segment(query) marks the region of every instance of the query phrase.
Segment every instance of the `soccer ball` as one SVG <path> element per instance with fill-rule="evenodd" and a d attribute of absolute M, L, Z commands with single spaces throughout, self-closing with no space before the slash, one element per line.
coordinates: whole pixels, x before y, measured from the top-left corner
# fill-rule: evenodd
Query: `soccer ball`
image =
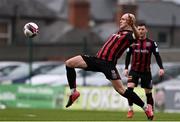
<path fill-rule="evenodd" d="M 31 38 L 35 37 L 38 33 L 38 25 L 32 22 L 30 22 L 24 25 L 24 32 L 25 36 Z"/>

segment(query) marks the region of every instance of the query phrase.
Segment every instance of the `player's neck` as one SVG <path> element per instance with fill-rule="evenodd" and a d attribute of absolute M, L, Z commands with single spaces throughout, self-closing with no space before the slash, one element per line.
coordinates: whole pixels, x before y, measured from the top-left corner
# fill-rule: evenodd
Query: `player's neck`
<path fill-rule="evenodd" d="M 142 40 L 146 39 L 146 36 L 142 36 L 144 37 L 140 37 L 139 39 Z"/>
<path fill-rule="evenodd" d="M 132 28 L 128 26 L 126 27 L 125 27 L 122 29 L 120 30 L 127 30 L 132 31 Z"/>

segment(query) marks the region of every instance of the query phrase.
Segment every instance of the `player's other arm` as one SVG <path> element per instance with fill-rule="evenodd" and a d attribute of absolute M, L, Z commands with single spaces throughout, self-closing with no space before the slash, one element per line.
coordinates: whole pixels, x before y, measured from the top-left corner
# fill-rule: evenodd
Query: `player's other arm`
<path fill-rule="evenodd" d="M 161 57 L 159 53 L 159 50 L 157 45 L 156 42 L 153 42 L 153 53 L 155 57 L 157 63 L 160 69 L 159 71 L 159 75 L 162 76 L 164 75 L 164 69 Z"/>
<path fill-rule="evenodd" d="M 139 32 L 136 27 L 137 26 L 133 25 L 131 26 L 136 40 L 137 39 L 139 38 Z"/>
<path fill-rule="evenodd" d="M 125 67 L 124 72 L 125 76 L 128 76 L 128 67 L 130 63 L 131 56 L 132 52 L 130 51 L 132 51 L 131 47 L 129 47 L 126 52 L 125 63 Z"/>
<path fill-rule="evenodd" d="M 136 21 L 135 17 L 131 14 L 129 14 L 129 19 L 128 23 L 131 27 L 134 34 L 135 35 L 133 35 L 135 39 L 139 39 L 139 35 L 140 35 L 138 30 L 135 24 L 136 22 Z"/>

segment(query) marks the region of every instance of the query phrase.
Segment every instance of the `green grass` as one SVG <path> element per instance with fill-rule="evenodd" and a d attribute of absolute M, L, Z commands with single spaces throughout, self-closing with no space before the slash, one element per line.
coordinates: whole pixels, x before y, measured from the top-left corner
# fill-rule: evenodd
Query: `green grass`
<path fill-rule="evenodd" d="M 49 109 L 7 109 L 1 110 L 0 108 L 0 121 L 27 121 L 31 120 L 38 121 L 129 121 L 127 120 L 134 121 L 145 121 L 147 120 L 145 114 L 142 112 L 136 112 L 134 118 L 132 119 L 127 119 L 126 116 L 126 112 L 112 111 L 89 111 L 77 110 L 73 110 L 67 109 L 69 110 Z M 155 120 L 160 121 L 180 121 L 180 114 L 176 113 L 155 113 Z"/>

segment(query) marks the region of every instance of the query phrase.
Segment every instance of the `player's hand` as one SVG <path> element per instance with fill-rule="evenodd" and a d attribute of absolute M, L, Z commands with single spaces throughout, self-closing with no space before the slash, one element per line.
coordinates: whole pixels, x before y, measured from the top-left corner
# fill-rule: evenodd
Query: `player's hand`
<path fill-rule="evenodd" d="M 160 69 L 159 72 L 159 76 L 162 77 L 163 76 L 165 72 L 164 73 L 164 69 Z"/>
<path fill-rule="evenodd" d="M 135 17 L 133 15 L 129 14 L 128 15 L 128 20 L 127 21 L 128 25 L 132 26 L 131 27 L 135 26 Z"/>
<path fill-rule="evenodd" d="M 127 78 L 129 73 L 128 70 L 129 69 L 126 69 L 124 70 L 124 74 Z"/>

